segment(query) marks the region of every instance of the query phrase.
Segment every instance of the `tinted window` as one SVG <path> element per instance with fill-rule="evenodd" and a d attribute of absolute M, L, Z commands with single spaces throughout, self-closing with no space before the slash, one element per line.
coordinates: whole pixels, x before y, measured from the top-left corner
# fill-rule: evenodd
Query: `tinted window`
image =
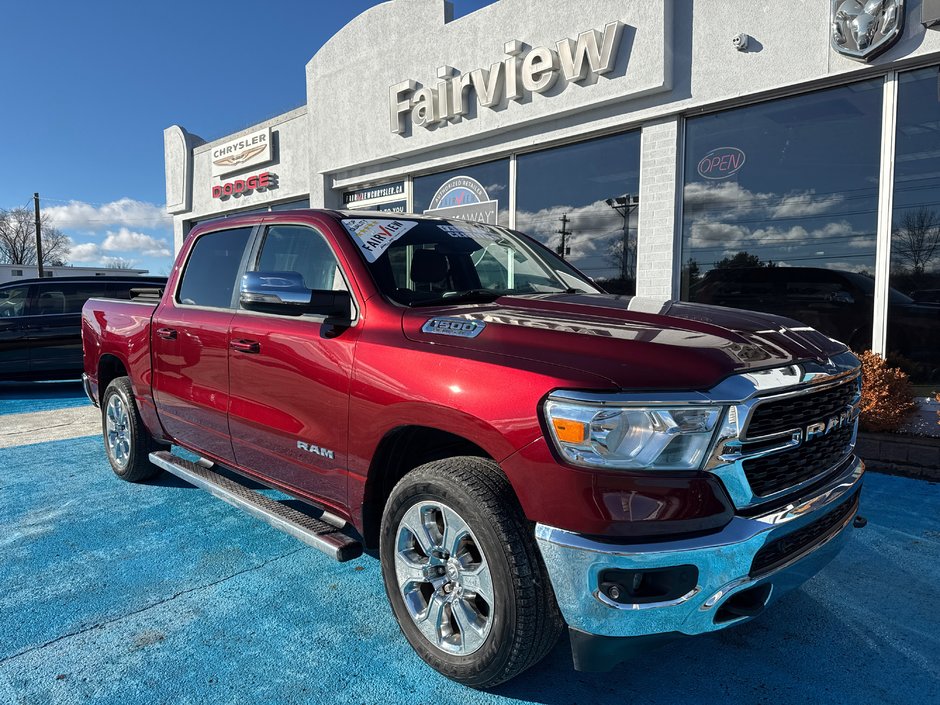
<path fill-rule="evenodd" d="M 640 149 L 640 132 L 631 132 L 522 155 L 517 160 L 518 183 L 516 205 L 516 227 L 537 239 L 594 279 L 597 284 L 614 293 L 635 293 L 635 285 Z"/>
<path fill-rule="evenodd" d="M 61 283 L 40 284 L 38 296 L 30 315 L 36 315 L 79 314 L 86 301 L 90 298 L 107 296 L 107 286 L 105 282 L 59 282 Z"/>
<path fill-rule="evenodd" d="M 251 231 L 251 227 L 246 227 L 209 233 L 198 238 L 188 259 L 177 294 L 177 301 L 184 304 L 221 308 L 230 308 L 240 263 Z"/>
<path fill-rule="evenodd" d="M 682 298 L 764 311 L 801 321 L 859 350 L 871 347 L 872 307 L 869 298 L 858 294 L 853 280 L 871 278 L 875 262 L 883 79 L 867 81 L 694 118 L 687 120 L 684 176 Z"/>
<path fill-rule="evenodd" d="M 345 290 L 346 286 L 339 269 L 337 260 L 323 236 L 311 228 L 291 225 L 280 225 L 268 227 L 255 270 L 269 272 L 295 272 L 302 275 L 307 288 L 318 290 Z"/>
<path fill-rule="evenodd" d="M 25 315 L 28 301 L 28 287 L 14 287 L 0 290 L 0 317 L 4 318 L 17 317 Z"/>

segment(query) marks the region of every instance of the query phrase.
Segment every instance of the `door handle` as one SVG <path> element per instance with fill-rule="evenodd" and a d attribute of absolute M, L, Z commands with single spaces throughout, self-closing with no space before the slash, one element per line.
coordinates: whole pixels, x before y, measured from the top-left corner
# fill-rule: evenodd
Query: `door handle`
<path fill-rule="evenodd" d="M 156 330 L 157 336 L 163 339 L 168 340 L 176 340 L 178 336 L 178 331 L 174 329 L 168 328 L 160 328 Z"/>
<path fill-rule="evenodd" d="M 241 340 L 234 340 L 230 341 L 230 348 L 240 352 L 254 354 L 260 353 L 260 343 L 253 340 L 239 339 Z"/>

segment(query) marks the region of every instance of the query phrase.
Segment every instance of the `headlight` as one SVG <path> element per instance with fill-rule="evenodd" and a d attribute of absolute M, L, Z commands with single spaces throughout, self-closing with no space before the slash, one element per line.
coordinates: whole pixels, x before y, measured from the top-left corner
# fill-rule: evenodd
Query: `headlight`
<path fill-rule="evenodd" d="M 569 461 L 580 466 L 622 469 L 691 470 L 698 469 L 706 457 L 723 410 L 721 406 L 627 407 L 610 407 L 548 400 L 544 407 L 550 432 L 558 450 Z"/>

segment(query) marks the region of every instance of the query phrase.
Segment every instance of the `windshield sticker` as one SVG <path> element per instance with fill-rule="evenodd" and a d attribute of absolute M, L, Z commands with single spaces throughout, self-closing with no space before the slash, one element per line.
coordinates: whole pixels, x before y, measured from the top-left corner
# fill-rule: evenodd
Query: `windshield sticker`
<path fill-rule="evenodd" d="M 373 263 L 385 252 L 392 243 L 404 235 L 419 224 L 413 221 L 368 219 L 345 219 L 341 222 L 363 252 L 368 262 Z"/>
<path fill-rule="evenodd" d="M 471 224 L 466 226 L 438 225 L 439 229 L 455 238 L 484 239 L 494 240 L 499 240 L 502 236 L 485 228 L 475 226 Z"/>
<path fill-rule="evenodd" d="M 482 332 L 486 324 L 481 321 L 458 318 L 431 318 L 422 327 L 422 332 L 432 334 L 466 338 L 475 338 Z"/>

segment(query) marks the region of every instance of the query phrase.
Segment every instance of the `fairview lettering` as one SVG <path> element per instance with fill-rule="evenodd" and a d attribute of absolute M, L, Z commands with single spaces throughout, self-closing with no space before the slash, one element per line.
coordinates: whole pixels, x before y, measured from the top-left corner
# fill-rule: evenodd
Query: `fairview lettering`
<path fill-rule="evenodd" d="M 415 80 L 404 81 L 390 87 L 390 130 L 396 134 L 405 134 L 409 115 L 413 125 L 427 128 L 457 120 L 469 112 L 470 90 L 481 107 L 495 108 L 503 101 L 521 101 L 526 94 L 546 92 L 560 80 L 577 83 L 613 71 L 623 25 L 620 21 L 608 23 L 602 32 L 594 29 L 581 33 L 576 40 L 564 39 L 556 43 L 554 47 L 538 46 L 525 53 L 523 42 L 513 40 L 505 44 L 504 51 L 508 57 L 489 66 L 457 75 L 450 66 L 439 67 L 437 74 L 438 80 L 433 87 L 420 86 Z"/>

